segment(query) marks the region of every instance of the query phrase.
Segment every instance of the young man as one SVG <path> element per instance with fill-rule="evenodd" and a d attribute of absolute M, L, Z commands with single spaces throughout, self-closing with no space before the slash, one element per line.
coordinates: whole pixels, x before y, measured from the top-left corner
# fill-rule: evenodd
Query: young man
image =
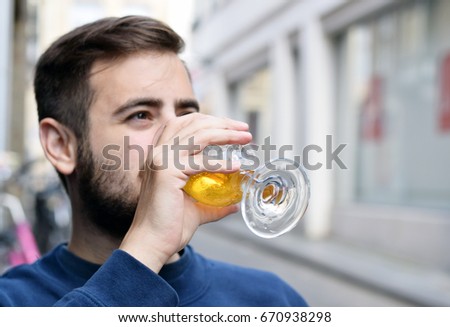
<path fill-rule="evenodd" d="M 11 269 L 0 280 L 0 305 L 12 306 L 302 306 L 306 303 L 294 290 L 272 274 L 238 267 L 206 259 L 195 252 L 188 243 L 199 225 L 217 220 L 239 210 L 236 206 L 213 208 L 195 202 L 181 190 L 190 175 L 206 170 L 200 150 L 211 144 L 247 144 L 251 139 L 246 123 L 200 114 L 186 67 L 178 56 L 184 44 L 181 38 L 164 23 L 145 17 L 129 16 L 121 18 L 108 18 L 80 27 L 58 39 L 42 56 L 37 64 L 35 79 L 35 90 L 40 122 L 40 139 L 47 158 L 57 170 L 71 200 L 73 221 L 73 231 L 68 244 L 61 245 L 35 263 Z M 222 167 L 221 172 L 235 172 L 240 166 Z M 188 146 L 193 139 L 198 149 Z M 174 143 L 179 152 L 172 151 Z"/>

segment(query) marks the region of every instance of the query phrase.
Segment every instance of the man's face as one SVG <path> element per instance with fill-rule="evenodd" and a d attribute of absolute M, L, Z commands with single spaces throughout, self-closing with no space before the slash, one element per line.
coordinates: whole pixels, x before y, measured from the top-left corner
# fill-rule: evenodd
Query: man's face
<path fill-rule="evenodd" d="M 113 236 L 123 237 L 131 224 L 138 199 L 141 181 L 140 170 L 143 166 L 150 146 L 156 142 L 158 131 L 167 121 L 178 116 L 198 111 L 198 107 L 187 72 L 183 64 L 175 54 L 168 53 L 142 52 L 114 62 L 98 62 L 92 67 L 90 83 L 95 95 L 89 111 L 89 136 L 77 164 L 79 190 L 86 216 L 98 227 Z M 102 170 L 102 164 L 112 164 L 104 158 L 103 152 L 108 148 L 119 151 L 108 151 L 109 155 L 113 155 L 121 160 L 120 168 L 112 170 Z M 124 145 L 131 145 L 125 150 Z"/>

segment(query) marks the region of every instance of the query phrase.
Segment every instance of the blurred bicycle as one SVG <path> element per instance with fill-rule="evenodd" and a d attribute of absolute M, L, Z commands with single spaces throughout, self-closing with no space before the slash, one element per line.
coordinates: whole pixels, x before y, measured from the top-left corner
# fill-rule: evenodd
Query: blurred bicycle
<path fill-rule="evenodd" d="M 59 243 L 67 240 L 70 230 L 70 205 L 64 190 L 55 171 L 44 158 L 35 159 L 20 165 L 14 155 L 2 153 L 0 157 L 0 267 L 7 267 L 36 260 L 40 253 L 45 253 Z"/>
<path fill-rule="evenodd" d="M 0 270 L 3 271 L 9 267 L 25 263 L 30 263 L 36 260 L 40 255 L 32 230 L 30 222 L 27 219 L 20 200 L 16 195 L 8 192 L 7 182 L 11 179 L 18 165 L 17 157 L 12 153 L 1 153 L 0 156 L 0 245 Z"/>
<path fill-rule="evenodd" d="M 11 194 L 5 193 L 0 193 L 0 206 L 2 209 L 2 218 L 8 215 L 10 219 L 9 228 L 3 230 L 0 234 L 0 246 L 2 250 L 3 257 L 2 268 L 6 269 L 9 267 L 27 263 L 32 263 L 40 257 L 40 253 L 30 224 L 26 217 L 19 198 Z"/>

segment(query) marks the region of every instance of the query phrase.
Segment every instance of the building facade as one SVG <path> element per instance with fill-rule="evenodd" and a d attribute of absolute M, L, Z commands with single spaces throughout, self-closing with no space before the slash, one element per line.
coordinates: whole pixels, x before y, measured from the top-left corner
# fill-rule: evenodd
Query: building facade
<path fill-rule="evenodd" d="M 377 1 L 305 0 L 216 1 L 197 0 L 193 30 L 193 77 L 197 93 L 206 111 L 218 115 L 235 117 L 249 122 L 257 143 L 261 145 L 268 136 L 275 145 L 290 144 L 308 170 L 312 191 L 308 212 L 298 232 L 311 239 L 335 238 L 356 246 L 443 271 L 450 271 L 450 259 L 445 254 L 450 245 L 450 174 L 447 168 L 450 160 L 450 42 L 445 32 L 450 26 L 450 2 L 445 0 Z"/>

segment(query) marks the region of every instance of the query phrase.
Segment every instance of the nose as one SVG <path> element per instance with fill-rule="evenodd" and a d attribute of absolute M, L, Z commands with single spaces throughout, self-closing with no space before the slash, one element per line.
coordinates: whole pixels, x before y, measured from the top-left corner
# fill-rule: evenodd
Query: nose
<path fill-rule="evenodd" d="M 177 117 L 176 115 L 176 111 L 175 107 L 168 106 L 163 108 L 162 109 L 160 115 L 160 120 L 162 124 L 166 124 L 168 121 Z"/>
<path fill-rule="evenodd" d="M 153 144 L 156 144 L 163 131 L 165 126 L 167 125 L 169 121 L 176 118 L 175 108 L 163 107 L 165 108 L 161 108 L 161 111 L 157 121 L 157 124 L 155 125 L 156 129 L 156 131 L 153 138 Z"/>

